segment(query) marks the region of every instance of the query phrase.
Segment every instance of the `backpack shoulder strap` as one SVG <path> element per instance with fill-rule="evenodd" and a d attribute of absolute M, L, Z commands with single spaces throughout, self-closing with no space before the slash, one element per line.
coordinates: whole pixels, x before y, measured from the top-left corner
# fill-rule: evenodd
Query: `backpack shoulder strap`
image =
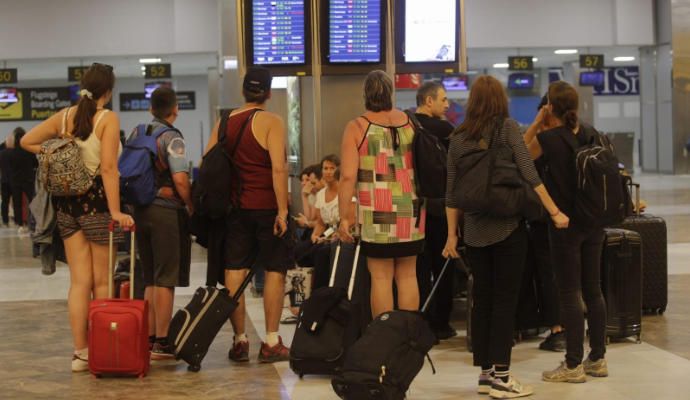
<path fill-rule="evenodd" d="M 245 131 L 248 124 L 254 117 L 257 112 L 262 111 L 259 109 L 254 109 L 247 118 L 242 125 L 239 131 L 233 147 L 230 154 L 229 155 L 231 159 L 234 159 L 234 156 L 238 148 Z"/>
<path fill-rule="evenodd" d="M 409 110 L 405 110 L 404 112 L 407 116 L 409 121 L 412 125 L 415 131 L 424 131 L 424 127 L 413 112 Z"/>
<path fill-rule="evenodd" d="M 230 116 L 230 114 L 236 109 L 232 109 L 225 111 L 221 114 L 218 132 L 218 143 L 225 143 L 226 139 L 227 124 L 229 120 Z"/>
<path fill-rule="evenodd" d="M 67 130 L 67 122 L 69 114 L 70 111 L 72 107 L 68 107 L 67 109 L 66 107 L 64 114 L 63 113 L 62 125 L 60 135 L 63 136 L 67 135 L 66 128 Z"/>

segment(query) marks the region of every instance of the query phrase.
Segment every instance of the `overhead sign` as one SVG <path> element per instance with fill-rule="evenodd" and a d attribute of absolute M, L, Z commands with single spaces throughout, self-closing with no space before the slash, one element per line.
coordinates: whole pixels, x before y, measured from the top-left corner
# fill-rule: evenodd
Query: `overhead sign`
<path fill-rule="evenodd" d="M 196 110 L 196 105 L 195 92 L 193 91 L 181 91 L 176 93 L 179 110 Z"/>
<path fill-rule="evenodd" d="M 604 67 L 604 54 L 581 54 L 579 58 L 580 68 L 592 68 L 599 69 Z"/>
<path fill-rule="evenodd" d="M 120 93 L 120 112 L 141 111 L 148 111 L 150 107 L 150 99 L 146 98 L 145 92 L 139 92 L 137 93 Z"/>
<path fill-rule="evenodd" d="M 639 66 L 624 66 L 626 67 L 607 68 L 603 68 L 604 76 L 604 80 L 603 85 L 594 87 L 594 95 L 639 95 Z"/>
<path fill-rule="evenodd" d="M 149 64 L 145 65 L 145 79 L 170 79 L 172 74 L 171 73 L 171 64 L 168 63 L 164 64 Z"/>
<path fill-rule="evenodd" d="M 18 78 L 17 69 L 15 68 L 6 68 L 4 69 L 0 69 L 0 85 L 9 84 L 15 84 L 18 82 Z"/>
<path fill-rule="evenodd" d="M 86 72 L 90 67 L 86 66 L 69 66 L 68 69 L 68 81 L 71 82 L 80 82 L 85 74 Z"/>
<path fill-rule="evenodd" d="M 508 58 L 509 70 L 516 71 L 526 71 L 533 70 L 533 56 L 509 56 Z"/>

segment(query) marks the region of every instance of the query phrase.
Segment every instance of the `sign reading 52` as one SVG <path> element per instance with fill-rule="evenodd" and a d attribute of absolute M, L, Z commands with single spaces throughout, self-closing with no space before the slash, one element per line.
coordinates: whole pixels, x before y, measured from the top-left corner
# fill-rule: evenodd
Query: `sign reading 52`
<path fill-rule="evenodd" d="M 149 64 L 145 66 L 145 79 L 171 79 L 171 64 L 167 63 L 168 64 Z"/>
<path fill-rule="evenodd" d="M 0 69 L 0 84 L 16 84 L 18 80 L 17 75 L 17 69 L 12 68 L 10 69 Z"/>

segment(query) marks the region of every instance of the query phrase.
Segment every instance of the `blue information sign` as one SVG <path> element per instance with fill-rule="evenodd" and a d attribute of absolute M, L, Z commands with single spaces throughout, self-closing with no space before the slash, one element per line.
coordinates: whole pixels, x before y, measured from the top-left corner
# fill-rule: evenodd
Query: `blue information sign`
<path fill-rule="evenodd" d="M 381 25 L 383 17 L 380 0 L 329 0 L 329 62 L 334 63 L 381 63 L 382 31 Z"/>
<path fill-rule="evenodd" d="M 306 47 L 305 16 L 305 0 L 253 0 L 252 5 L 253 41 L 253 61 L 255 65 L 297 65 L 306 63 L 305 51 Z"/>

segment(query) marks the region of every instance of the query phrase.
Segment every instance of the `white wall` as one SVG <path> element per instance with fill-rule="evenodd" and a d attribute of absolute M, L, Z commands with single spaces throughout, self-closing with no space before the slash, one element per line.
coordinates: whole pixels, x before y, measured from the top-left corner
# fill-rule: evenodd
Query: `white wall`
<path fill-rule="evenodd" d="M 217 0 L 62 0 L 58 1 L 38 0 L 0 0 L 0 58 L 7 59 L 123 55 L 149 55 L 191 52 L 214 52 L 218 50 L 219 29 Z"/>
<path fill-rule="evenodd" d="M 208 143 L 209 131 L 209 111 L 208 80 L 207 76 L 185 76 L 172 79 L 174 89 L 178 91 L 196 91 L 196 110 L 181 110 L 175 126 L 179 128 L 185 137 L 187 144 L 187 152 L 190 159 L 196 163 L 200 160 L 202 151 L 201 142 L 202 133 L 204 142 Z M 152 117 L 148 112 L 119 112 L 119 93 L 124 92 L 143 92 L 144 80 L 133 78 L 117 79 L 113 101 L 114 110 L 119 113 L 121 128 L 128 134 L 137 124 L 149 122 Z M 14 121 L 10 122 L 0 122 L 0 139 L 4 139 L 16 126 L 23 126 L 27 131 L 41 122 L 39 121 Z M 30 81 L 20 87 L 50 87 L 67 86 L 65 81 Z"/>
<path fill-rule="evenodd" d="M 586 46 L 643 45 L 652 44 L 654 40 L 652 0 L 472 0 L 465 2 L 467 46 L 471 48 L 480 47 L 525 47 Z"/>

